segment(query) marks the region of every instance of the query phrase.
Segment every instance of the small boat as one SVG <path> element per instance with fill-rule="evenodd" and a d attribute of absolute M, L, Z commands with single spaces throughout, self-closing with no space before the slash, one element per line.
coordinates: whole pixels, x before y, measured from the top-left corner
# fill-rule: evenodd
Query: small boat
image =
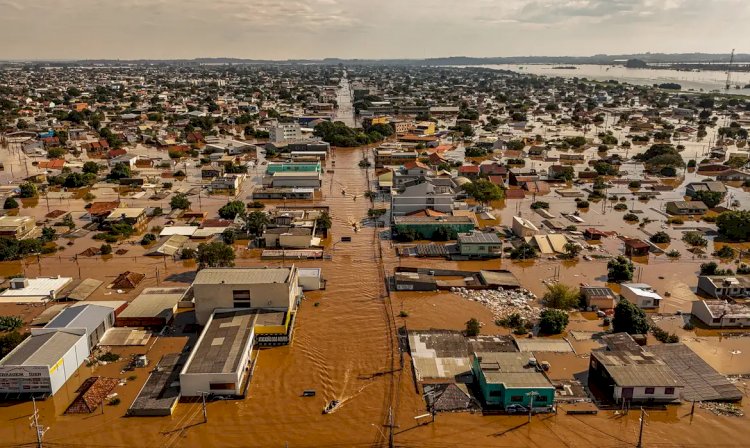
<path fill-rule="evenodd" d="M 331 400 L 327 405 L 322 412 L 323 414 L 327 414 L 331 413 L 340 405 L 340 401 L 338 400 Z"/>

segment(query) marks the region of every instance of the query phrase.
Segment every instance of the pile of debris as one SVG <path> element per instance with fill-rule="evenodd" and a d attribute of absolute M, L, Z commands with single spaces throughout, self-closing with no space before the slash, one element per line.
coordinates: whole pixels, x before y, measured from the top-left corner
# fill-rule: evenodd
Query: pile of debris
<path fill-rule="evenodd" d="M 525 289 L 509 290 L 504 290 L 501 286 L 496 290 L 471 290 L 460 287 L 453 287 L 450 291 L 466 299 L 479 302 L 489 308 L 496 319 L 502 319 L 514 313 L 520 314 L 524 319 L 532 321 L 539 318 L 541 308 L 533 305 L 537 299 L 536 295 Z"/>
<path fill-rule="evenodd" d="M 741 408 L 736 405 L 732 403 L 714 402 L 701 402 L 700 405 L 701 408 L 706 409 L 717 415 L 741 417 L 745 415 Z"/>

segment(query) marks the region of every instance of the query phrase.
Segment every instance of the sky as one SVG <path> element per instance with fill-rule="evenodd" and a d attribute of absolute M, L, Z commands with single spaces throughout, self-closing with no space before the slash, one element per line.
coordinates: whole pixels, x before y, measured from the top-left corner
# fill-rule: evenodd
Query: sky
<path fill-rule="evenodd" d="M 733 48 L 742 53 L 750 53 L 750 42 L 743 26 L 750 18 L 750 0 L 275 0 L 0 0 L 0 59 L 186 59 L 198 57 L 231 57 L 257 59 L 371 58 L 375 59 L 459 56 L 548 56 L 640 53 L 645 52 L 696 52 L 729 53 Z"/>

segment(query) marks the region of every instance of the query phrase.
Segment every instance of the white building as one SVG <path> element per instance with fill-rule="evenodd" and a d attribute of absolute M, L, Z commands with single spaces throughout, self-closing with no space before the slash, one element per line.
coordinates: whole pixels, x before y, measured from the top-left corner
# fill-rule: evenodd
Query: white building
<path fill-rule="evenodd" d="M 750 307 L 742 304 L 734 304 L 721 300 L 699 300 L 692 302 L 691 314 L 709 327 L 745 327 L 750 326 Z"/>
<path fill-rule="evenodd" d="M 391 212 L 392 216 L 403 216 L 415 212 L 428 209 L 437 211 L 443 213 L 450 213 L 453 209 L 455 197 L 455 193 L 451 187 L 441 186 L 436 186 L 429 182 L 423 182 L 418 184 L 405 187 L 403 191 L 391 193 Z"/>
<path fill-rule="evenodd" d="M 300 125 L 296 123 L 279 123 L 270 129 L 269 133 L 271 142 L 280 143 L 286 141 L 302 140 L 302 133 Z"/>
<path fill-rule="evenodd" d="M 41 302 L 55 300 L 61 291 L 73 281 L 71 277 L 57 277 L 15 278 L 10 280 L 10 288 L 0 293 L 0 303 L 35 302 Z"/>
<path fill-rule="evenodd" d="M 0 361 L 0 394 L 55 394 L 84 362 L 105 331 L 114 325 L 114 308 L 96 305 L 84 305 L 67 308 L 50 321 L 44 328 L 32 329 L 31 335 Z"/>
<path fill-rule="evenodd" d="M 645 309 L 652 308 L 659 308 L 662 298 L 650 285 L 641 283 L 622 283 L 620 293 L 621 297 L 641 308 Z"/>
<path fill-rule="evenodd" d="M 698 277 L 698 289 L 715 298 L 735 298 L 750 297 L 750 277 L 741 275 L 735 276 L 706 276 L 702 275 Z"/>
<path fill-rule="evenodd" d="M 289 312 L 294 311 L 301 296 L 301 290 L 298 279 L 299 275 L 297 267 L 293 266 L 286 268 L 210 268 L 199 271 L 192 285 L 195 305 L 196 319 L 200 325 L 205 325 L 214 311 L 218 309 L 258 309 Z"/>
<path fill-rule="evenodd" d="M 526 219 L 519 216 L 514 216 L 512 223 L 512 230 L 515 235 L 519 237 L 532 237 L 539 232 L 538 228 L 530 221 Z"/>
<path fill-rule="evenodd" d="M 192 397 L 199 396 L 203 393 L 238 396 L 242 395 L 246 378 L 254 340 L 254 328 L 258 315 L 254 310 L 239 310 L 223 311 L 219 310 L 211 315 L 180 375 L 181 396 Z"/>

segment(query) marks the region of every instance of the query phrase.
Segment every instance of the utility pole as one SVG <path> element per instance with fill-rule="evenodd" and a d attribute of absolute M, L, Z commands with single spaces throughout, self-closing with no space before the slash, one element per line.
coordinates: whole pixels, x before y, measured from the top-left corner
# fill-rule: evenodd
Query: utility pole
<path fill-rule="evenodd" d="M 642 442 L 643 440 L 643 432 L 644 428 L 645 418 L 647 415 L 643 409 L 643 407 L 640 408 L 641 412 L 641 415 L 639 419 L 640 421 L 639 440 L 638 438 L 637 448 L 642 448 L 643 446 Z"/>
<path fill-rule="evenodd" d="M 29 419 L 33 419 L 33 423 L 31 425 L 34 429 L 36 433 L 37 441 L 37 447 L 42 448 L 43 444 L 43 437 L 46 432 L 49 428 L 44 428 L 39 422 L 39 416 L 38 411 L 36 405 L 35 399 L 32 397 L 33 408 L 34 410 L 32 415 Z"/>
<path fill-rule="evenodd" d="M 389 448 L 394 448 L 394 434 L 393 430 L 394 426 L 393 417 L 392 407 L 389 407 Z"/>
<path fill-rule="evenodd" d="M 533 411 L 534 397 L 538 395 L 538 392 L 534 391 L 530 391 L 525 395 L 530 396 L 530 402 L 528 420 L 529 424 L 531 422 L 532 418 Z"/>
<path fill-rule="evenodd" d="M 202 400 L 202 411 L 203 415 L 204 423 L 207 423 L 207 413 L 206 398 L 207 392 L 200 392 Z"/>

